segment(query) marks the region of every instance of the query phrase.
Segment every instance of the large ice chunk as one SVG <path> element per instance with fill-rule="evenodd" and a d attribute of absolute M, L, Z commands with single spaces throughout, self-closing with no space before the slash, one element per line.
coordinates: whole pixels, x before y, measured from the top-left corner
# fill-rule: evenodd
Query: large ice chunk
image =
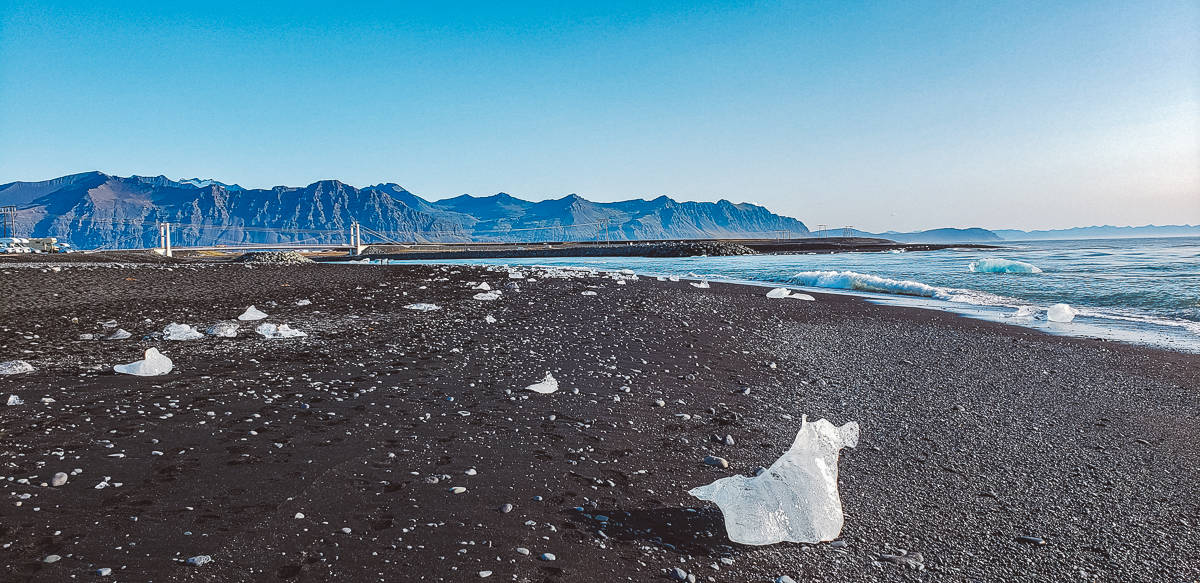
<path fill-rule="evenodd" d="M 302 337 L 308 336 L 305 332 L 291 328 L 288 324 L 279 324 L 263 323 L 258 325 L 255 331 L 259 334 L 268 339 L 282 339 Z"/>
<path fill-rule="evenodd" d="M 163 333 L 164 340 L 179 341 L 185 341 L 203 338 L 202 334 L 192 326 L 184 324 L 172 323 L 165 327 Z"/>
<path fill-rule="evenodd" d="M 766 294 L 766 297 L 774 299 L 780 299 L 785 298 L 789 296 L 792 291 L 786 288 L 774 288 Z"/>
<path fill-rule="evenodd" d="M 692 489 L 690 495 L 716 503 L 721 509 L 730 541 L 749 545 L 766 545 L 785 541 L 811 543 L 833 540 L 839 536 L 843 523 L 843 513 L 837 486 L 839 450 L 844 447 L 856 447 L 860 428 L 856 422 L 849 422 L 839 428 L 823 418 L 810 424 L 804 416 L 797 437 L 788 451 L 757 477 L 735 476 L 723 478 L 708 485 Z"/>
<path fill-rule="evenodd" d="M 1046 316 L 1049 321 L 1064 323 L 1071 322 L 1078 312 L 1069 305 L 1064 303 L 1060 303 L 1050 306 L 1047 310 Z"/>
<path fill-rule="evenodd" d="M 239 331 L 239 325 L 237 322 L 227 321 L 222 321 L 212 325 L 207 329 L 207 333 L 212 336 L 229 338 L 236 337 Z"/>
<path fill-rule="evenodd" d="M 14 360 L 12 361 L 0 362 L 0 375 L 11 375 L 32 372 L 36 369 L 29 363 L 22 360 Z"/>
<path fill-rule="evenodd" d="M 238 316 L 238 320 L 243 321 L 255 321 L 264 319 L 268 317 L 267 314 L 259 310 L 253 305 L 250 305 L 242 314 Z"/>
<path fill-rule="evenodd" d="M 154 376 L 168 374 L 173 368 L 173 363 L 169 358 L 163 355 L 155 348 L 151 347 L 145 351 L 144 359 L 127 364 L 114 366 L 114 372 L 139 376 Z"/>
<path fill-rule="evenodd" d="M 478 293 L 473 295 L 473 299 L 481 301 L 491 301 L 500 299 L 501 295 L 501 292 L 497 290 L 498 291 L 489 291 Z"/>
<path fill-rule="evenodd" d="M 971 262 L 968 266 L 969 271 L 973 272 L 988 273 L 1042 273 L 1043 270 L 1032 264 L 1026 262 L 997 258 L 984 258 L 979 260 Z"/>

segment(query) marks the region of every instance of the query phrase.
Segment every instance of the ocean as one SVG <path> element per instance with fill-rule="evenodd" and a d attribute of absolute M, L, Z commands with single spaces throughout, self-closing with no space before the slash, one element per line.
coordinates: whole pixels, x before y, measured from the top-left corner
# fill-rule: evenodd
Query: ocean
<path fill-rule="evenodd" d="M 790 287 L 795 289 L 861 295 L 875 302 L 949 311 L 971 317 L 1026 326 L 1057 334 L 1101 338 L 1190 352 L 1200 352 L 1200 237 L 1175 238 L 1005 242 L 997 249 L 952 249 L 919 252 L 857 253 L 671 258 L 634 258 L 616 257 L 453 260 L 432 263 L 575 266 L 607 270 L 630 269 L 640 274 Z M 1048 321 L 1046 308 L 1062 302 L 1071 306 L 1077 313 L 1071 322 Z"/>

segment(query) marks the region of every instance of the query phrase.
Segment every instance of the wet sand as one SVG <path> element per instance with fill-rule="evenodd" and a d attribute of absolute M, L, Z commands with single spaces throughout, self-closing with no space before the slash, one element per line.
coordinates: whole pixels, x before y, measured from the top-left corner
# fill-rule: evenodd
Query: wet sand
<path fill-rule="evenodd" d="M 681 282 L 595 278 L 521 280 L 497 301 L 474 301 L 469 281 L 504 287 L 508 274 L 464 267 L 333 265 L 274 267 L 166 263 L 143 267 L 65 266 L 59 271 L 0 265 L 0 360 L 27 359 L 37 371 L 0 378 L 0 397 L 17 394 L 26 404 L 0 408 L 0 581 L 473 581 L 491 570 L 489 581 L 665 581 L 675 566 L 703 581 L 844 580 L 1056 580 L 1189 581 L 1200 578 L 1200 357 L 1097 341 L 1066 338 L 936 312 L 874 305 L 848 296 L 816 294 L 818 302 L 767 299 L 762 288 L 715 283 L 700 290 Z M 846 519 L 840 542 L 747 547 L 729 542 L 718 510 L 685 494 L 692 487 L 769 464 L 789 447 L 803 415 L 862 425 L 859 446 L 841 452 L 840 483 Z M 297 340 L 264 340 L 245 322 L 239 337 L 172 342 L 151 337 L 172 321 L 200 326 L 234 318 L 251 304 L 309 335 Z M 142 378 L 113 374 L 111 365 L 134 361 L 151 345 L 175 361 L 171 375 Z M 104 334 L 108 319 L 134 334 L 128 341 L 79 340 L 81 334 Z M 552 372 L 560 392 L 544 396 L 521 390 Z M 77 470 L 63 487 L 42 486 L 56 473 Z M 403 308 L 414 301 L 439 304 L 442 310 L 421 313 Z M 729 459 L 728 470 L 702 464 L 706 454 Z M 213 557 L 202 567 L 183 563 L 197 554 Z M 880 560 L 904 550 L 910 560 Z"/>

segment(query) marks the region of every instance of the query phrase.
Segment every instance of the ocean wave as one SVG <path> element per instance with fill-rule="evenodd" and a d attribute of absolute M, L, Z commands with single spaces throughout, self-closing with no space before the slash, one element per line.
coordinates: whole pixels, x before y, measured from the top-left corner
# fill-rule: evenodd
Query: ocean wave
<path fill-rule="evenodd" d="M 892 279 L 849 271 L 804 271 L 796 274 L 790 279 L 790 283 L 808 287 L 851 290 L 904 295 L 948 300 L 967 291 L 933 286 L 917 281 Z"/>
<path fill-rule="evenodd" d="M 979 260 L 971 262 L 968 266 L 969 271 L 983 273 L 1042 273 L 1043 270 L 1030 263 L 999 258 L 984 258 Z"/>

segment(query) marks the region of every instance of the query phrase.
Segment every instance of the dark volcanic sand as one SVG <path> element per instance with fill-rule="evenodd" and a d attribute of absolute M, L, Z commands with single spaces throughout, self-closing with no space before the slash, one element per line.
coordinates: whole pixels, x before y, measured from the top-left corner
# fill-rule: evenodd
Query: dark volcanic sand
<path fill-rule="evenodd" d="M 124 269 L 0 267 L 0 360 L 28 359 L 37 372 L 0 378 L 0 399 L 16 393 L 27 403 L 0 410 L 0 581 L 472 581 L 493 570 L 490 581 L 653 581 L 679 566 L 703 581 L 844 580 L 1101 580 L 1190 581 L 1200 578 L 1200 382 L 1200 357 L 1062 337 L 926 311 L 877 306 L 846 296 L 820 295 L 817 302 L 766 299 L 762 288 L 714 284 L 711 290 L 645 279 L 622 286 L 609 279 L 539 280 L 493 302 L 473 301 L 467 281 L 508 282 L 506 274 L 467 268 L 337 265 L 270 267 L 166 265 Z M 687 496 L 686 489 L 770 463 L 792 443 L 802 416 L 861 423 L 860 446 L 842 451 L 840 482 L 846 520 L 840 544 L 743 546 L 728 541 L 718 509 Z M 202 326 L 238 315 L 250 304 L 311 335 L 299 340 L 263 340 L 246 323 L 239 338 L 172 342 L 140 338 L 176 321 Z M 176 361 L 168 377 L 115 376 L 110 365 L 137 360 L 152 345 Z M 111 318 L 136 336 L 124 341 L 78 340 Z M 922 555 L 924 572 L 878 559 L 901 549 Z M 551 371 L 561 383 L 561 392 L 545 396 L 521 390 Z M 43 487 L 55 472 L 83 469 L 61 488 Z M 423 314 L 401 308 L 411 302 L 437 302 L 443 310 Z M 725 470 L 700 463 L 710 453 L 731 461 Z M 212 555 L 213 562 L 196 568 L 181 562 L 193 555 Z M 1044 537 L 1042 546 L 1016 541 L 1020 536 Z M 612 517 L 603 529 L 591 515 Z M 737 445 L 714 442 L 729 433 Z"/>

